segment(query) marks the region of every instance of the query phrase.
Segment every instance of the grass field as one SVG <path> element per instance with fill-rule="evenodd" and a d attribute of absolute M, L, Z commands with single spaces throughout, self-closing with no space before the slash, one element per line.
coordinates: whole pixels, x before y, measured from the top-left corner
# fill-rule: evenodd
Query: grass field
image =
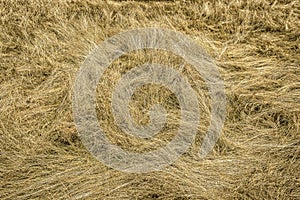
<path fill-rule="evenodd" d="M 0 199 L 190 199 L 300 199 L 300 39 L 300 2 L 291 0 L 239 0 L 165 1 L 107 1 L 99 2 L 95 0 L 83 1 L 2 1 L 0 3 L 0 178 Z M 95 47 L 104 40 L 120 32 L 143 27 L 160 27 L 175 30 L 187 35 L 203 47 L 214 60 L 225 83 L 227 102 L 227 115 L 222 134 L 213 151 L 203 161 L 197 157 L 197 149 L 207 128 L 210 111 L 208 92 L 201 77 L 190 65 L 184 65 L 182 73 L 189 81 L 198 96 L 202 119 L 196 139 L 190 150 L 172 165 L 161 171 L 142 174 L 133 174 L 121 172 L 108 167 L 94 158 L 82 144 L 74 123 L 72 112 L 72 89 L 76 75 L 82 63 Z M 163 145 L 174 136 L 180 115 L 177 101 L 172 92 L 157 85 L 146 85 L 136 93 L 130 105 L 130 111 L 133 117 L 138 123 L 145 124 L 149 121 L 147 110 L 153 103 L 161 103 L 169 113 L 168 122 L 160 134 L 152 140 L 141 140 L 122 133 L 115 124 L 110 109 L 110 101 L 113 88 L 125 72 L 137 65 L 149 61 L 166 64 L 177 70 L 182 59 L 167 52 L 153 51 L 148 50 L 129 53 L 113 62 L 99 83 L 97 89 L 97 111 L 99 122 L 112 142 L 127 150 L 139 152 L 148 151 Z"/>

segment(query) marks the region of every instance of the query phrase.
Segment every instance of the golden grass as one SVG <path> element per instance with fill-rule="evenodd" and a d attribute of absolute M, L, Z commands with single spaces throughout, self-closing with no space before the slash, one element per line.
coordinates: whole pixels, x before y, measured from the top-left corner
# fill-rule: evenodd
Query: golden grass
<path fill-rule="evenodd" d="M 215 199 L 300 199 L 300 74 L 299 61 L 300 5 L 298 1 L 286 0 L 257 0 L 253 1 L 209 0 L 186 2 L 172 1 L 168 2 L 150 1 L 111 1 L 99 2 L 92 0 L 85 3 L 80 1 L 53 1 L 22 1 L 0 1 L 0 45 L 1 49 L 0 74 L 0 199 Z M 72 89 L 77 71 L 84 59 L 100 42 L 117 33 L 135 28 L 151 26 L 162 27 L 176 30 L 188 35 L 204 47 L 215 60 L 226 85 L 227 104 L 227 116 L 222 135 L 214 149 L 205 160 L 198 160 L 197 155 L 197 147 L 201 141 L 201 135 L 207 128 L 206 118 L 209 114 L 209 99 L 205 85 L 199 75 L 195 74 L 192 67 L 185 66 L 183 73 L 197 92 L 203 120 L 196 140 L 189 151 L 175 163 L 162 171 L 143 174 L 130 174 L 119 172 L 104 165 L 98 161 L 84 148 L 77 134 L 72 115 Z M 158 87 L 149 85 L 136 93 L 136 97 L 130 107 L 133 117 L 146 124 L 148 119 L 142 108 L 158 102 L 162 103 L 168 110 L 170 118 L 161 135 L 152 141 L 140 141 L 120 132 L 113 122 L 109 106 L 111 91 L 115 84 L 128 69 L 148 59 L 164 62 L 176 68 L 181 61 L 168 53 L 140 51 L 127 55 L 114 62 L 98 85 L 98 118 L 112 141 L 132 151 L 145 151 L 164 144 L 172 135 L 178 124 L 178 104 L 170 91 Z"/>

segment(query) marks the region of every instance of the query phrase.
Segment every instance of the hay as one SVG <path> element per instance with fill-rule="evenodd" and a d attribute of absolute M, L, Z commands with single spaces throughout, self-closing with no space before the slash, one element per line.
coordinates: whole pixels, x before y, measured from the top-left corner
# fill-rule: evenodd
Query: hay
<path fill-rule="evenodd" d="M 299 2 L 290 0 L 267 1 L 261 0 L 251 1 L 212 1 L 204 0 L 199 2 L 117 1 L 109 1 L 103 2 L 89 1 L 85 3 L 78 1 L 67 2 L 28 1 L 1 1 L 0 6 L 1 19 L 0 45 L 1 49 L 0 72 L 0 175 L 0 199 L 235 199 L 300 199 L 300 118 L 299 19 Z M 207 128 L 207 117 L 210 113 L 209 98 L 205 84 L 191 66 L 186 65 L 182 72 L 199 95 L 202 122 L 195 142 L 187 153 L 176 162 L 162 171 L 143 174 L 130 174 L 117 171 L 106 166 L 96 160 L 83 146 L 77 134 L 72 114 L 72 89 L 77 71 L 86 56 L 103 40 L 121 31 L 141 27 L 151 26 L 168 28 L 187 34 L 204 47 L 215 60 L 226 85 L 227 103 L 227 116 L 222 135 L 213 151 L 203 161 L 197 158 L 197 148 Z M 139 140 L 122 133 L 113 122 L 109 106 L 112 88 L 126 71 L 148 59 L 175 67 L 183 61 L 166 52 L 155 52 L 141 51 L 126 55 L 113 63 L 98 86 L 97 110 L 99 122 L 105 129 L 111 141 L 131 151 L 147 151 L 165 144 L 173 136 L 178 124 L 178 103 L 170 91 L 155 85 L 146 85 L 143 89 L 136 92 L 130 107 L 133 118 L 142 124 L 147 124 L 149 118 L 143 108 L 148 108 L 154 103 L 162 103 L 170 115 L 167 124 L 161 134 L 151 141 Z"/>

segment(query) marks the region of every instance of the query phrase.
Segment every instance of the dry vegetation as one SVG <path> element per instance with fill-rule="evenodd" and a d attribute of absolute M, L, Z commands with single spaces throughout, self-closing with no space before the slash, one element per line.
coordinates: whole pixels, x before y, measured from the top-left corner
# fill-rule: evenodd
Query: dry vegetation
<path fill-rule="evenodd" d="M 237 0 L 207 0 L 187 2 L 171 1 L 113 1 L 99 2 L 92 0 L 85 3 L 78 1 L 22 1 L 0 1 L 0 55 L 0 199 L 215 199 L 300 199 L 300 74 L 299 61 L 300 6 L 299 1 L 285 0 Z M 227 116 L 222 135 L 214 149 L 205 160 L 199 160 L 196 155 L 197 148 L 207 127 L 207 123 L 202 123 L 197 139 L 189 151 L 183 157 L 163 171 L 144 174 L 130 174 L 119 172 L 100 163 L 84 148 L 77 134 L 72 115 L 72 88 L 76 74 L 85 57 L 103 40 L 121 31 L 150 26 L 169 28 L 187 34 L 205 48 L 210 55 L 214 58 L 226 85 L 227 103 Z M 131 151 L 146 151 L 161 145 L 172 136 L 178 124 L 178 104 L 171 92 L 156 85 L 147 85 L 135 94 L 131 106 L 132 115 L 142 123 L 147 123 L 147 116 L 142 108 L 160 101 L 170 113 L 168 123 L 160 135 L 152 141 L 140 141 L 122 134 L 113 122 L 109 106 L 111 90 L 125 71 L 146 60 L 160 61 L 175 68 L 181 60 L 165 52 L 154 52 L 142 51 L 129 54 L 115 61 L 98 85 L 98 118 L 112 141 Z M 193 68 L 186 65 L 182 73 L 187 77 L 193 87 L 197 91 L 204 122 L 209 113 L 209 100 L 202 78 L 193 72 Z"/>

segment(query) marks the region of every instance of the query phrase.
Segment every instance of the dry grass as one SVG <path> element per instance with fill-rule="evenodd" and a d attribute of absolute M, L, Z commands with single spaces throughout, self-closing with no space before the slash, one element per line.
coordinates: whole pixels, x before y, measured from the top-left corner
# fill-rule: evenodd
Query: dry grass
<path fill-rule="evenodd" d="M 1 49 L 0 72 L 0 199 L 214 199 L 300 199 L 300 62 L 299 58 L 300 6 L 299 1 L 285 0 L 268 1 L 264 0 L 247 1 L 215 0 L 211 1 L 205 0 L 197 2 L 117 1 L 96 2 L 92 0 L 85 3 L 77 1 L 66 2 L 28 1 L 0 1 L 0 45 Z M 121 31 L 146 26 L 153 26 L 169 28 L 187 34 L 204 47 L 215 60 L 225 82 L 228 102 L 227 109 L 228 113 L 222 135 L 212 153 L 204 161 L 196 158 L 196 148 L 206 127 L 206 122 L 199 129 L 199 138 L 188 153 L 171 166 L 163 171 L 144 174 L 130 174 L 119 172 L 105 166 L 93 158 L 81 143 L 75 128 L 72 116 L 72 87 L 78 70 L 85 57 L 98 44 L 105 39 Z M 112 141 L 134 151 L 145 151 L 163 144 L 174 132 L 177 126 L 178 104 L 170 91 L 161 89 L 157 86 L 147 86 L 136 93 L 136 97 L 130 106 L 134 119 L 142 119 L 139 123 L 147 123 L 147 117 L 141 108 L 160 101 L 170 113 L 171 118 L 162 134 L 153 141 L 139 141 L 122 134 L 114 124 L 108 107 L 112 88 L 124 72 L 147 58 L 156 59 L 176 67 L 180 60 L 163 53 L 136 52 L 116 60 L 106 74 L 106 78 L 99 83 L 98 113 L 99 121 L 105 128 Z M 187 65 L 183 72 L 197 92 L 204 118 L 209 115 L 209 101 L 203 81 Z M 151 93 L 154 97 L 147 100 Z M 104 113 L 100 109 L 106 109 Z"/>

